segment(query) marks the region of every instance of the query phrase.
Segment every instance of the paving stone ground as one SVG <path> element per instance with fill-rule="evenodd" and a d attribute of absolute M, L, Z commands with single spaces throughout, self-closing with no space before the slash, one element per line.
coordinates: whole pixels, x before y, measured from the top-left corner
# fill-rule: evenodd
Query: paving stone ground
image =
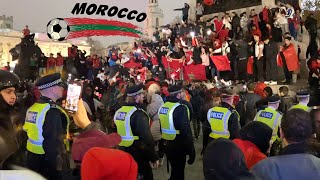
<path fill-rule="evenodd" d="M 202 157 L 200 154 L 202 149 L 202 136 L 200 136 L 200 137 L 198 140 L 194 141 L 196 153 L 196 158 L 194 164 L 190 165 L 189 166 L 186 162 L 185 175 L 185 180 L 204 180 L 203 172 Z M 168 180 L 170 175 L 171 174 L 167 173 L 167 159 L 165 159 L 164 162 L 163 166 L 157 169 L 154 169 L 153 172 L 154 176 L 154 180 Z M 188 156 L 187 159 L 188 161 Z"/>

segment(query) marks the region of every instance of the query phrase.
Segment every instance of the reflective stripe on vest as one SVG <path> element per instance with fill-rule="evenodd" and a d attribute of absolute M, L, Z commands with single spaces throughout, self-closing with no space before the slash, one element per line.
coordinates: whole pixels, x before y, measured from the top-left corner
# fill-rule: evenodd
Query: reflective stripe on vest
<path fill-rule="evenodd" d="M 27 133 L 28 137 L 27 146 L 27 150 L 35 154 L 45 154 L 45 152 L 42 145 L 44 139 L 42 135 L 43 131 L 42 127 L 44 123 L 46 114 L 47 112 L 50 108 L 50 104 L 49 103 L 39 104 L 41 103 L 36 103 L 30 107 L 27 111 L 25 122 L 23 128 Z"/>
<path fill-rule="evenodd" d="M 36 103 L 30 107 L 27 111 L 25 122 L 23 128 L 27 133 L 28 137 L 27 146 L 27 150 L 35 154 L 45 154 L 45 152 L 43 148 L 43 141 L 44 139 L 42 135 L 43 131 L 43 125 L 45 120 L 46 114 L 51 107 L 52 106 L 48 103 Z M 56 108 L 60 110 L 65 116 L 67 121 L 67 135 L 65 140 L 64 138 L 64 142 L 66 146 L 66 150 L 70 152 L 69 137 L 69 130 L 70 120 L 68 116 L 64 110 L 60 107 L 56 105 Z"/>
<path fill-rule="evenodd" d="M 230 133 L 228 129 L 228 122 L 230 117 L 232 113 L 228 108 L 220 107 L 214 107 L 210 109 L 207 114 L 207 119 L 211 127 L 211 132 L 209 136 L 212 138 L 216 139 L 220 138 L 224 138 L 228 139 L 230 137 Z"/>
<path fill-rule="evenodd" d="M 173 140 L 175 139 L 177 134 L 180 134 L 180 131 L 176 130 L 174 126 L 173 117 L 173 113 L 176 108 L 182 104 L 178 103 L 167 102 L 159 109 L 158 113 L 160 121 L 161 126 L 161 130 L 162 134 L 161 133 L 161 138 L 167 140 Z"/>
<path fill-rule="evenodd" d="M 121 136 L 122 140 L 119 146 L 129 147 L 133 144 L 134 140 L 138 140 L 139 139 L 138 136 L 133 136 L 130 123 L 130 119 L 132 115 L 137 109 L 135 106 L 123 106 L 115 113 L 114 120 L 115 124 L 117 128 L 117 133 Z"/>
<path fill-rule="evenodd" d="M 311 108 L 305 105 L 299 103 L 299 104 L 293 106 L 288 110 L 295 109 L 301 109 L 307 112 L 310 112 L 311 110 Z"/>
<path fill-rule="evenodd" d="M 275 110 L 271 108 L 265 108 L 264 110 L 260 110 L 256 115 L 254 119 L 254 121 L 258 121 L 263 123 L 269 126 L 273 130 L 272 139 L 274 141 L 277 139 L 279 139 L 277 134 L 278 132 L 278 128 L 280 124 L 280 119 L 281 121 L 282 116 L 280 113 Z"/>

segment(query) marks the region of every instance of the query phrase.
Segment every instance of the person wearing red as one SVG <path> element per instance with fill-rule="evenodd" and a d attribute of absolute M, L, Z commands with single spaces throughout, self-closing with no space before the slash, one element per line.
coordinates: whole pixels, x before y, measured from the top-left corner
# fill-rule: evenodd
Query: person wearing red
<path fill-rule="evenodd" d="M 309 70 L 309 79 L 313 77 L 314 76 L 316 76 L 319 80 L 320 78 L 320 61 L 318 56 L 318 58 L 314 57 L 312 59 L 311 57 L 309 61 L 308 59 L 307 65 Z"/>
<path fill-rule="evenodd" d="M 221 29 L 221 30 L 218 34 L 218 35 L 220 42 L 225 42 L 227 37 L 228 37 L 229 29 L 228 28 L 225 28 Z"/>
<path fill-rule="evenodd" d="M 61 75 L 63 71 L 64 59 L 61 54 L 62 53 L 57 53 L 56 64 L 56 72 L 60 73 Z"/>
<path fill-rule="evenodd" d="M 285 43 L 283 47 L 280 47 L 280 52 L 278 56 L 278 65 L 283 67 L 283 68 L 285 75 L 286 80 L 284 82 L 285 84 L 289 84 L 292 82 L 293 76 L 292 74 L 293 72 L 298 70 L 299 68 L 299 61 L 298 56 L 296 52 L 296 50 L 294 46 L 291 42 L 292 37 L 288 36 L 286 37 L 285 38 Z"/>
<path fill-rule="evenodd" d="M 259 28 L 257 27 L 259 26 L 253 25 L 252 27 L 252 31 L 251 32 L 252 36 L 257 35 L 258 35 L 261 40 L 262 34 Z"/>
<path fill-rule="evenodd" d="M 77 54 L 77 46 L 73 45 L 72 46 L 68 48 L 68 57 L 71 58 L 75 58 Z"/>
<path fill-rule="evenodd" d="M 24 37 L 30 35 L 30 31 L 28 27 L 28 24 L 27 26 L 26 24 L 25 29 L 23 29 L 23 32 L 22 32 L 24 36 Z"/>
<path fill-rule="evenodd" d="M 267 125 L 261 122 L 256 121 L 252 121 L 244 126 L 240 131 L 240 139 L 234 139 L 233 141 L 240 149 L 243 153 L 244 154 L 247 167 L 250 169 L 256 164 L 261 161 L 267 158 L 267 155 L 270 148 L 270 142 L 272 134 L 272 129 Z"/>
<path fill-rule="evenodd" d="M 100 61 L 97 55 L 95 54 L 94 54 L 91 60 L 93 64 L 92 66 L 94 71 L 94 76 L 96 76 L 100 67 Z"/>
<path fill-rule="evenodd" d="M 50 56 L 47 60 L 47 72 L 51 73 L 55 72 L 56 60 L 56 58 L 54 58 L 52 53 L 50 53 Z"/>
<path fill-rule="evenodd" d="M 222 20 L 220 20 L 219 21 L 218 16 L 215 16 L 213 20 L 214 25 L 215 27 L 215 31 L 218 33 L 222 30 L 223 24 Z"/>

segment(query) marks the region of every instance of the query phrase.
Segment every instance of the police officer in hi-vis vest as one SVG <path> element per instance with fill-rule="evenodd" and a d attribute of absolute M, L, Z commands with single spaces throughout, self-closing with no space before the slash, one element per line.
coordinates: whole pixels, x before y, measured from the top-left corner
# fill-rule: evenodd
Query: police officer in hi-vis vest
<path fill-rule="evenodd" d="M 150 129 L 150 119 L 146 111 L 142 107 L 144 99 L 144 93 L 143 86 L 135 85 L 127 88 L 126 95 L 127 95 L 126 104 L 116 111 L 114 118 L 114 122 L 117 128 L 118 134 L 122 137 L 122 141 L 119 145 L 121 149 L 127 152 L 132 155 L 138 164 L 139 179 L 148 180 L 153 180 L 153 175 L 151 167 L 153 168 L 158 167 L 159 163 L 158 157 L 155 152 L 155 146 L 153 138 Z"/>
<path fill-rule="evenodd" d="M 178 85 L 173 85 L 168 90 L 170 94 L 168 98 L 166 103 L 160 108 L 158 113 L 160 119 L 162 138 L 163 140 L 167 141 L 166 150 L 166 154 L 169 162 L 171 166 L 171 171 L 170 180 L 184 180 L 184 172 L 186 160 L 186 156 L 189 155 L 188 164 L 193 164 L 195 157 L 195 152 L 192 133 L 190 123 L 190 115 L 188 107 L 181 102 L 181 98 L 183 98 L 184 89 Z"/>
<path fill-rule="evenodd" d="M 282 116 L 281 112 L 278 111 L 279 105 L 281 101 L 279 96 L 278 95 L 274 95 L 268 98 L 268 106 L 264 109 L 259 111 L 256 115 L 254 119 L 254 121 L 259 121 L 266 124 L 267 125 L 271 128 L 273 129 L 272 142 L 275 142 L 276 140 L 280 140 L 278 136 L 278 131 L 281 121 Z"/>
<path fill-rule="evenodd" d="M 59 73 L 43 76 L 35 84 L 40 91 L 41 95 L 40 100 L 31 106 L 27 111 L 25 121 L 23 128 L 26 132 L 28 136 L 27 147 L 28 154 L 27 161 L 28 168 L 41 174 L 49 179 L 62 179 L 62 171 L 69 169 L 69 159 L 66 151 L 69 147 L 68 140 L 68 129 L 69 119 L 65 111 L 55 103 L 57 100 L 62 98 L 64 89 L 62 80 Z"/>
<path fill-rule="evenodd" d="M 305 111 L 310 112 L 311 110 L 309 106 L 308 108 L 308 104 L 310 99 L 310 95 L 308 91 L 306 90 L 300 90 L 302 91 L 298 91 L 296 94 L 297 99 L 299 103 L 291 107 L 290 110 L 293 109 L 301 109 Z"/>
<path fill-rule="evenodd" d="M 230 90 L 225 90 L 222 92 L 221 99 L 221 106 L 216 106 L 210 109 L 209 110 L 207 114 L 207 119 L 210 125 L 211 126 L 204 126 L 204 128 L 211 128 L 211 132 L 209 135 L 209 143 L 214 139 L 223 138 L 230 139 L 234 139 L 239 137 L 240 125 L 240 117 L 238 113 L 235 109 L 233 104 L 234 98 L 233 92 Z"/>

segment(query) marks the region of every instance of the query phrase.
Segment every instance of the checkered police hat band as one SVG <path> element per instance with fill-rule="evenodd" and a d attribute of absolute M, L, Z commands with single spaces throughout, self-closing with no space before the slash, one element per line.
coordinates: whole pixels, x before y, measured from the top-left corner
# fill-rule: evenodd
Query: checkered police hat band
<path fill-rule="evenodd" d="M 38 87 L 39 90 L 41 90 L 49 88 L 57 85 L 63 82 L 61 81 L 63 80 L 59 79 L 57 80 L 56 80 L 52 82 L 39 86 Z"/>
<path fill-rule="evenodd" d="M 127 96 L 130 97 L 138 95 L 142 93 L 143 91 L 143 89 L 140 89 L 140 90 L 134 93 L 128 93 Z"/>

